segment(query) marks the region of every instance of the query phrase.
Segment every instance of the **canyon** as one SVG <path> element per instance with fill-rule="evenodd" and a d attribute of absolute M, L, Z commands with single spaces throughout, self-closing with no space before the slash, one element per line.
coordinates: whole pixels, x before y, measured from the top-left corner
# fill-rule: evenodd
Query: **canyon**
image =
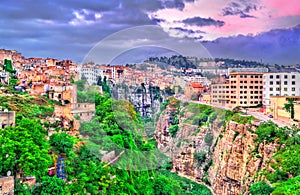
<path fill-rule="evenodd" d="M 249 194 L 249 188 L 251 184 L 259 180 L 265 180 L 262 171 L 272 172 L 271 162 L 273 154 L 280 148 L 280 144 L 272 143 L 268 144 L 255 142 L 256 136 L 255 131 L 261 122 L 254 120 L 246 124 L 230 120 L 226 120 L 225 111 L 219 110 L 212 111 L 218 113 L 215 120 L 208 119 L 205 123 L 201 125 L 195 124 L 194 120 L 188 120 L 202 113 L 201 106 L 197 112 L 199 113 L 192 112 L 188 110 L 189 105 L 176 107 L 170 103 L 157 117 L 155 128 L 155 137 L 158 143 L 158 149 L 168 156 L 172 159 L 173 172 L 195 181 L 204 183 L 211 188 L 214 194 L 219 195 L 224 194 L 228 195 Z M 173 126 L 172 121 L 175 116 L 179 118 L 178 129 L 175 135 L 170 132 Z M 195 107 L 195 105 L 190 105 L 190 107 Z"/>

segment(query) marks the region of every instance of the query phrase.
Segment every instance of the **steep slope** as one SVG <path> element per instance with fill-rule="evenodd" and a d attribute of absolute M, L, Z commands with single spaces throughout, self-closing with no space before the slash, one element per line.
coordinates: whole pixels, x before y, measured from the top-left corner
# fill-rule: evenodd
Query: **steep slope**
<path fill-rule="evenodd" d="M 175 135 L 172 133 L 174 116 L 174 106 L 167 106 L 165 110 L 160 114 L 156 123 L 156 127 L 155 136 L 160 150 L 172 158 L 173 171 L 196 181 L 203 182 L 211 186 L 215 194 L 249 194 L 249 187 L 256 181 L 266 179 L 261 172 L 274 172 L 270 164 L 276 160 L 271 160 L 273 155 L 281 146 L 277 143 L 268 143 L 264 142 L 260 143 L 255 142 L 257 136 L 255 132 L 260 123 L 255 121 L 254 118 L 220 110 L 213 110 L 207 106 L 187 105 L 180 104 L 182 106 L 175 108 L 179 110 L 175 114 L 179 119 L 178 129 Z M 200 115 L 200 118 L 195 117 Z"/>

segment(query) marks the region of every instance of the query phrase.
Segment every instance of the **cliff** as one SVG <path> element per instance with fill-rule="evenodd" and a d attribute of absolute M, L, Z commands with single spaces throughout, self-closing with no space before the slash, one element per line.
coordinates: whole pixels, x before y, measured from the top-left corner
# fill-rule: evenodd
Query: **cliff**
<path fill-rule="evenodd" d="M 175 137 L 171 135 L 169 130 L 172 126 L 170 118 L 174 117 L 174 109 L 168 106 L 160 115 L 156 123 L 155 137 L 158 143 L 158 148 L 164 153 L 168 155 L 172 158 L 173 171 L 181 175 L 189 178 L 193 180 L 205 183 L 210 186 L 215 194 L 221 195 L 249 194 L 249 187 L 254 181 L 260 177 L 257 173 L 261 170 L 269 171 L 272 170 L 270 166 L 270 160 L 272 156 L 277 150 L 278 144 L 274 144 L 255 143 L 254 141 L 257 136 L 254 132 L 259 124 L 254 122 L 247 124 L 241 124 L 229 120 L 223 124 L 221 120 L 226 119 L 217 119 L 210 123 L 205 123 L 205 125 L 195 125 L 187 120 L 196 113 L 188 112 L 185 108 L 181 108 L 181 118 L 178 113 L 179 121 L 179 127 Z"/>

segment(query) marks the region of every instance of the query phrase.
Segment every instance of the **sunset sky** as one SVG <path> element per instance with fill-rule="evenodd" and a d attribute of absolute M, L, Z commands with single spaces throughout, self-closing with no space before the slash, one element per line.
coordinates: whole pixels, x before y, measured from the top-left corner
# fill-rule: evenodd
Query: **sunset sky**
<path fill-rule="evenodd" d="M 1 2 L 0 23 L 0 48 L 11 49 L 16 49 L 27 57 L 34 56 L 64 58 L 74 59 L 79 62 L 93 46 L 104 38 L 123 29 L 144 25 L 158 25 L 172 37 L 184 38 L 191 38 L 205 46 L 214 57 L 224 57 L 262 60 L 267 63 L 290 64 L 300 64 L 300 2 L 296 0 L 232 0 L 110 0 L 106 1 L 102 0 L 67 0 L 63 1 L 55 0 L 5 0 Z"/>

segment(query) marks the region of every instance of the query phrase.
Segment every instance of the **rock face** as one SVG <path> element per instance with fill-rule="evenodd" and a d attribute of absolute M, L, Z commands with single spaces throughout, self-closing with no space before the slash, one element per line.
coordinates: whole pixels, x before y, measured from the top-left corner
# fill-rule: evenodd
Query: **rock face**
<path fill-rule="evenodd" d="M 183 116 L 180 120 L 179 129 L 175 137 L 171 137 L 169 131 L 169 118 L 171 111 L 167 108 L 157 121 L 155 135 L 160 150 L 172 158 L 173 170 L 179 174 L 200 182 L 204 182 L 210 185 L 216 195 L 228 195 L 249 194 L 249 187 L 254 182 L 254 178 L 258 178 L 257 172 L 261 170 L 273 171 L 269 164 L 272 155 L 278 150 L 279 144 L 274 144 L 254 143 L 256 137 L 255 130 L 258 124 L 240 124 L 231 121 L 226 123 L 225 127 L 218 127 L 217 122 L 213 123 L 210 127 L 200 127 L 193 125 L 182 123 L 187 116 Z M 199 164 L 198 159 L 195 159 L 194 154 L 200 151 L 207 152 L 205 162 Z M 210 147 L 205 143 L 204 139 L 207 134 L 214 135 L 213 143 Z M 211 159 L 213 164 L 209 167 L 208 163 Z"/>

